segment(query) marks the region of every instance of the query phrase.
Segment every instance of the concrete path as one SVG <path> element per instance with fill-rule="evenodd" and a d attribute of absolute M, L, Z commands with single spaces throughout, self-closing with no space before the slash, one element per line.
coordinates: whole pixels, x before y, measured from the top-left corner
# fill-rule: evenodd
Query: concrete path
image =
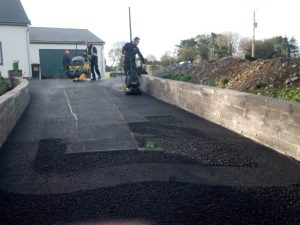
<path fill-rule="evenodd" d="M 300 197 L 300 163 L 293 160 L 225 129 L 177 108 L 161 102 L 147 95 L 135 96 L 125 96 L 122 92 L 120 77 L 94 82 L 73 83 L 69 80 L 54 80 L 30 81 L 31 102 L 7 141 L 0 151 L 0 224 L 52 224 L 91 220 L 102 221 L 106 219 L 143 219 L 155 224 L 197 224 L 202 220 L 206 224 L 273 224 L 278 220 L 284 224 L 294 224 L 299 221 Z M 237 210 L 241 215 L 236 215 Z"/>

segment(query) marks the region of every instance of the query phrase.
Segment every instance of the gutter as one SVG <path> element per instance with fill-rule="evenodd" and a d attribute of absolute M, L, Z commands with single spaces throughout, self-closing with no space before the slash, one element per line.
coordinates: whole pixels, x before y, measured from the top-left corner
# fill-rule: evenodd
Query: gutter
<path fill-rule="evenodd" d="M 11 23 L 7 22 L 4 22 L 0 23 L 1 26 L 27 26 L 28 28 L 28 24 L 31 24 L 29 23 L 21 23 L 15 22 Z"/>
<path fill-rule="evenodd" d="M 33 44 L 75 44 L 73 45 L 78 44 L 86 45 L 85 44 L 85 42 L 80 42 L 80 43 L 77 41 L 54 41 L 40 40 L 42 41 L 36 40 L 31 40 L 30 43 Z M 104 45 L 106 43 L 104 42 L 93 42 L 91 41 L 92 44 L 100 45 Z"/>

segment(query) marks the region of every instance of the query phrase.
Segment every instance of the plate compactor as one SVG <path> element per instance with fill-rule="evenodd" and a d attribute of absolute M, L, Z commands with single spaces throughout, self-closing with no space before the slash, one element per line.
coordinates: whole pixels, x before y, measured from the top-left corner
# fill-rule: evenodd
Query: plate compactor
<path fill-rule="evenodd" d="M 125 75 L 126 76 L 125 78 L 124 93 L 127 95 L 139 95 L 142 93 L 139 88 L 140 83 L 139 82 L 139 76 L 142 74 L 147 74 L 146 70 L 141 65 L 139 68 L 138 66 L 136 70 L 132 70 L 128 71 Z"/>
<path fill-rule="evenodd" d="M 77 56 L 73 58 L 72 57 L 71 64 L 69 67 L 69 78 L 73 79 L 74 82 L 85 81 L 86 81 L 89 76 L 90 78 L 90 62 L 83 60 L 85 59 L 81 56 Z"/>

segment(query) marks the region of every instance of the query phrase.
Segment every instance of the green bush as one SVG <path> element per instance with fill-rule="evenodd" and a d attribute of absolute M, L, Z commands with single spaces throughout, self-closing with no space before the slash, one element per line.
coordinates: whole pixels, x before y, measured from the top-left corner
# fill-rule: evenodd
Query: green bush
<path fill-rule="evenodd" d="M 7 80 L 2 78 L 0 78 L 0 96 L 4 94 L 5 92 L 9 91 L 9 84 Z"/>

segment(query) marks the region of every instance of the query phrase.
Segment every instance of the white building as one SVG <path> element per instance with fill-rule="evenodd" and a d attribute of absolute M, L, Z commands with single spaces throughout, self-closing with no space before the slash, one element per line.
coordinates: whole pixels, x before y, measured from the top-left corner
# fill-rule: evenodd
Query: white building
<path fill-rule="evenodd" d="M 0 69 L 2 76 L 7 77 L 7 71 L 13 69 L 12 64 L 15 60 L 19 61 L 19 68 L 21 69 L 24 76 L 30 76 L 31 74 L 30 68 L 29 51 L 29 34 L 28 27 L 30 22 L 26 14 L 22 5 L 19 0 L 1 0 L 0 3 Z"/>
<path fill-rule="evenodd" d="M 8 71 L 13 69 L 12 65 L 15 60 L 19 61 L 19 67 L 25 77 L 31 77 L 34 72 L 32 74 L 32 67 L 39 66 L 39 73 L 38 77 L 45 78 L 58 78 L 63 74 L 62 63 L 62 59 L 64 52 L 66 49 L 70 50 L 71 55 L 69 56 L 81 55 L 86 48 L 85 41 L 89 41 L 98 49 L 99 70 L 103 76 L 105 69 L 105 63 L 103 50 L 105 42 L 86 29 L 49 28 L 41 27 L 29 27 L 30 22 L 22 5 L 20 0 L 0 0 L 0 69 L 2 76 L 7 77 Z"/>
<path fill-rule="evenodd" d="M 62 60 L 64 50 L 68 49 L 70 52 L 70 56 L 71 58 L 76 55 L 83 55 L 83 52 L 86 48 L 85 41 L 89 41 L 97 48 L 99 69 L 102 75 L 104 74 L 105 70 L 105 64 L 103 51 L 104 43 L 102 40 L 86 29 L 76 29 L 56 28 L 34 27 L 29 27 L 30 47 L 30 60 L 32 64 L 40 64 L 40 74 L 42 78 L 49 78 L 58 77 L 63 75 Z"/>

